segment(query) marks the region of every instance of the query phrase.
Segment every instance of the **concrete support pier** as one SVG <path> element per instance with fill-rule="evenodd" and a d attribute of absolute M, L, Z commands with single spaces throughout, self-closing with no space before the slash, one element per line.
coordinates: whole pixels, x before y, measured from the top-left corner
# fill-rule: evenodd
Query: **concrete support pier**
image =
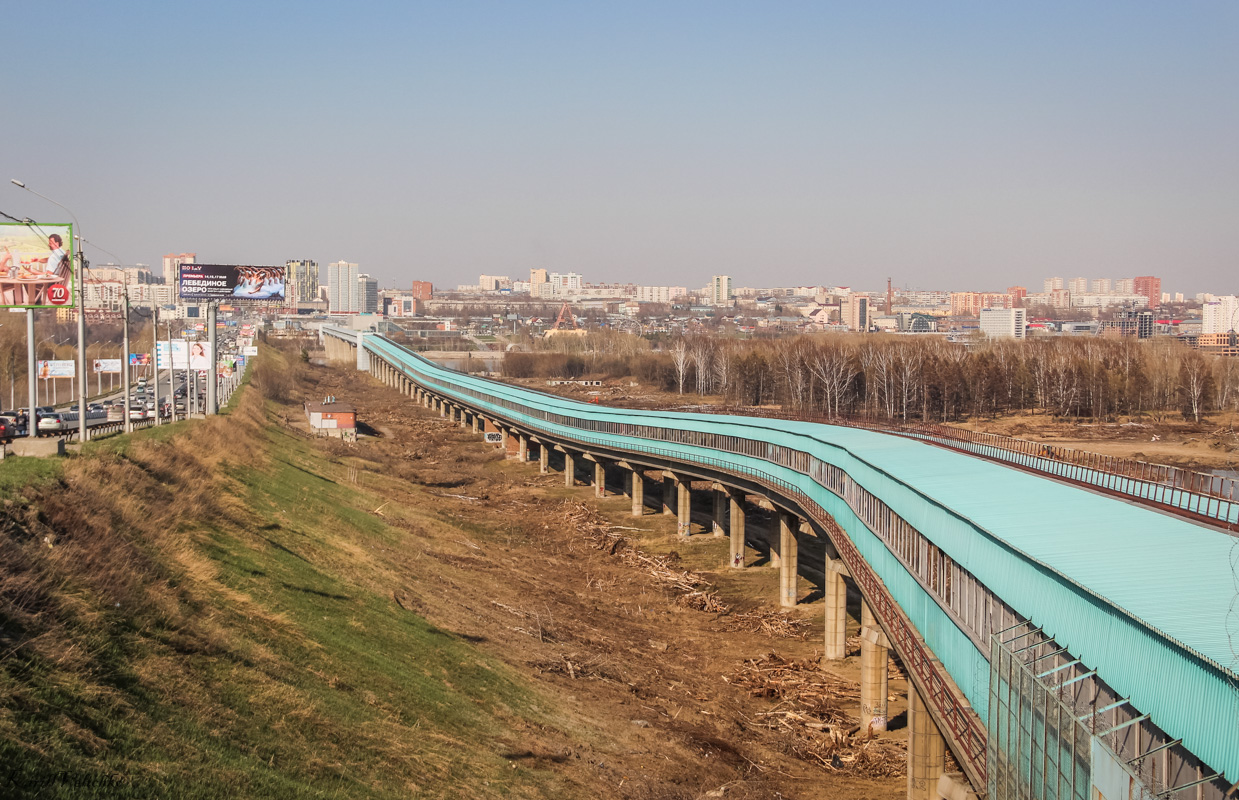
<path fill-rule="evenodd" d="M 540 474 L 547 474 L 549 471 L 549 449 L 545 442 L 540 441 L 538 444 L 539 454 L 539 466 Z"/>
<path fill-rule="evenodd" d="M 779 533 L 780 571 L 780 606 L 785 607 L 793 607 L 797 604 L 798 596 L 797 582 L 798 574 L 798 541 L 796 536 L 800 523 L 799 516 L 779 509 L 778 514 Z"/>
<path fill-rule="evenodd" d="M 914 686 L 909 686 L 907 773 L 908 777 L 907 790 L 907 800 L 939 800 L 938 784 L 945 771 L 945 757 L 946 745 L 943 736 L 931 717 L 921 696 Z"/>
<path fill-rule="evenodd" d="M 601 461 L 596 460 L 594 463 L 594 481 L 595 498 L 604 498 L 606 495 L 606 471 L 605 464 Z"/>
<path fill-rule="evenodd" d="M 523 434 L 518 434 L 518 461 L 521 463 L 527 463 L 529 459 L 528 456 L 528 437 Z"/>
<path fill-rule="evenodd" d="M 731 490 L 728 492 L 729 498 L 729 515 L 728 522 L 730 542 L 730 566 L 734 568 L 745 568 L 745 498 L 744 493 L 738 490 Z"/>
<path fill-rule="evenodd" d="M 824 590 L 825 618 L 824 660 L 835 661 L 843 659 L 846 653 L 846 628 L 847 620 L 846 601 L 847 595 L 844 574 L 846 569 L 840 560 L 827 557 L 824 572 L 825 579 Z"/>
<path fill-rule="evenodd" d="M 727 498 L 724 488 L 719 484 L 715 484 L 712 489 L 713 495 L 712 532 L 715 537 L 721 537 L 725 535 L 725 531 L 727 508 Z"/>
<path fill-rule="evenodd" d="M 632 469 L 630 473 L 630 478 L 631 482 L 630 493 L 632 503 L 631 510 L 632 517 L 641 517 L 644 513 L 644 476 L 640 469 Z"/>
<path fill-rule="evenodd" d="M 668 472 L 664 471 L 662 474 L 662 513 L 665 515 L 672 515 L 676 513 L 676 505 L 677 501 L 676 490 L 676 482 L 674 477 Z"/>
<path fill-rule="evenodd" d="M 691 533 L 691 490 L 689 481 L 676 480 L 677 496 L 677 534 L 681 537 L 687 538 Z"/>
<path fill-rule="evenodd" d="M 575 459 L 569 451 L 564 451 L 564 477 L 565 487 L 575 487 Z"/>
<path fill-rule="evenodd" d="M 888 718 L 888 653 L 889 643 L 876 621 L 867 602 L 862 601 L 861 612 L 861 653 L 860 676 L 861 730 L 886 731 Z"/>

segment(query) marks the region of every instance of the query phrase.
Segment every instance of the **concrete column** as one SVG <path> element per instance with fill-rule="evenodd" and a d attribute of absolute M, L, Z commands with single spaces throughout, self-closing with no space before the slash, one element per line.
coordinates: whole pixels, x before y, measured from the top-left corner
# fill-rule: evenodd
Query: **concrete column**
<path fill-rule="evenodd" d="M 509 428 L 500 426 L 499 430 L 502 436 L 500 447 L 503 453 L 505 460 L 508 456 Z"/>
<path fill-rule="evenodd" d="M 835 568 L 838 562 L 828 558 L 825 571 L 824 601 L 825 605 L 825 625 L 824 658 L 831 661 L 844 659 L 846 652 L 846 585 L 842 573 Z"/>
<path fill-rule="evenodd" d="M 796 515 L 781 510 L 777 513 L 779 525 L 780 579 L 780 606 L 785 607 L 793 607 L 797 604 L 798 594 L 797 580 L 798 576 L 798 541 L 796 536 L 799 526 L 799 519 Z"/>
<path fill-rule="evenodd" d="M 631 510 L 631 515 L 638 518 L 644 514 L 644 477 L 641 471 L 637 469 L 632 469 L 630 476 L 631 483 L 630 494 L 632 503 Z"/>
<path fill-rule="evenodd" d="M 745 518 L 744 493 L 738 490 L 730 490 L 729 495 L 729 517 L 728 522 L 730 538 L 730 565 L 734 568 L 745 568 Z"/>
<path fill-rule="evenodd" d="M 472 431 L 475 435 L 480 432 L 480 417 L 476 412 L 472 416 Z"/>
<path fill-rule="evenodd" d="M 442 400 L 438 400 L 438 406 L 440 417 L 445 417 L 447 412 L 447 404 Z"/>
<path fill-rule="evenodd" d="M 945 772 L 945 740 L 931 717 L 921 696 L 914 686 L 909 686 L 908 726 L 908 768 L 907 796 L 909 800 L 938 800 L 939 796 L 937 789 L 940 778 Z"/>
<path fill-rule="evenodd" d="M 545 442 L 539 442 L 539 466 L 541 474 L 547 474 L 549 471 L 549 448 Z"/>
<path fill-rule="evenodd" d="M 564 472 L 565 487 L 575 487 L 575 459 L 570 452 L 565 451 L 564 457 L 565 461 Z"/>
<path fill-rule="evenodd" d="M 725 519 L 727 511 L 726 495 L 722 487 L 716 484 L 713 488 L 713 500 L 712 529 L 714 537 L 721 537 L 725 535 Z"/>
<path fill-rule="evenodd" d="M 862 733 L 867 730 L 878 731 L 886 730 L 888 711 L 888 641 L 877 624 L 870 608 L 866 602 L 862 601 L 861 612 L 861 649 L 860 680 L 861 724 Z"/>
<path fill-rule="evenodd" d="M 518 436 L 518 461 L 521 463 L 528 463 L 528 437 L 522 434 Z"/>
<path fill-rule="evenodd" d="M 606 471 L 604 463 L 600 461 L 595 461 L 594 466 L 594 486 L 596 498 L 604 498 L 606 495 Z"/>
<path fill-rule="evenodd" d="M 468 425 L 467 419 L 470 414 L 469 410 L 461 406 L 458 419 L 459 427 L 465 429 Z"/>
<path fill-rule="evenodd" d="M 662 483 L 662 513 L 665 515 L 672 515 L 676 513 L 676 480 L 666 472 L 663 472 Z"/>
<path fill-rule="evenodd" d="M 677 510 L 678 508 L 677 532 L 680 537 L 688 537 L 691 533 L 691 489 L 689 481 L 677 481 L 678 497 Z"/>

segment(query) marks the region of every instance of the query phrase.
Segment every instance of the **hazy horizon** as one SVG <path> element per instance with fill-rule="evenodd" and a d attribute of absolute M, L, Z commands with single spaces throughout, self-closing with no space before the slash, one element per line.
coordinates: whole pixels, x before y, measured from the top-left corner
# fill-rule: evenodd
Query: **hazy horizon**
<path fill-rule="evenodd" d="M 13 177 L 74 210 L 86 238 L 128 263 L 159 265 L 163 253 L 193 251 L 206 263 L 356 262 L 387 288 L 425 279 L 448 289 L 487 273 L 524 279 L 530 268 L 580 272 L 590 281 L 702 287 L 713 274 L 732 274 L 736 286 L 831 285 L 884 289 L 886 278 L 913 288 L 1000 290 L 1018 284 L 1037 292 L 1044 278 L 1160 276 L 1166 292 L 1235 294 L 1239 237 L 1239 99 L 1236 95 L 1238 7 L 1233 2 L 1040 4 L 631 3 L 607 8 L 568 3 L 378 3 L 363 7 L 226 3 L 58 5 L 54 26 L 31 4 L 5 11 L 24 57 L 9 60 L 1 212 L 46 222 L 68 221 L 60 210 L 8 183 Z M 86 246 L 93 263 L 113 259 Z"/>

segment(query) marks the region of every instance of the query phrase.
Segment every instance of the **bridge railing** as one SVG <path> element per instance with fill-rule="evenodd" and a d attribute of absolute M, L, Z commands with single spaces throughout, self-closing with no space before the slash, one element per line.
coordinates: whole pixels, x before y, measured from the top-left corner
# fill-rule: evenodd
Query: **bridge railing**
<path fill-rule="evenodd" d="M 935 423 L 792 413 L 774 409 L 742 406 L 697 405 L 676 407 L 681 410 L 715 414 L 729 414 L 804 421 L 870 430 L 915 438 L 1067 480 L 1090 485 L 1156 506 L 1183 512 L 1221 524 L 1232 530 L 1239 528 L 1239 480 L 1201 472 L 989 433 L 965 430 Z"/>

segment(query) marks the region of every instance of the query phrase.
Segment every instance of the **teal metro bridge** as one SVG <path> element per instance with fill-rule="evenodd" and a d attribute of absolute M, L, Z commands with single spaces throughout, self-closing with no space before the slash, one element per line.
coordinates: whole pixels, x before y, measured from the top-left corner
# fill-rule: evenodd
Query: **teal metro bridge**
<path fill-rule="evenodd" d="M 890 433 L 845 426 L 756 416 L 622 409 L 582 403 L 445 369 L 376 334 L 325 326 L 320 332 L 330 359 L 346 360 L 462 426 L 497 432 L 523 462 L 537 456 L 543 472 L 558 465 L 571 486 L 580 467 L 591 464 L 596 489 L 620 473 L 637 514 L 643 513 L 647 482 L 660 481 L 664 509 L 677 514 L 681 534 L 688 535 L 693 487 L 708 486 L 714 497 L 712 525 L 731 539 L 731 565 L 743 569 L 753 547 L 779 569 L 780 602 L 794 606 L 798 574 L 822 585 L 825 604 L 825 658 L 843 658 L 847 590 L 861 595 L 861 724 L 880 730 L 886 723 L 886 660 L 892 648 L 909 672 L 909 798 L 1152 799 L 1217 800 L 1234 795 L 1239 773 L 1239 512 L 1233 485 L 1191 481 L 1166 473 L 1117 474 L 1103 463 L 1072 463 L 1054 452 L 1012 453 L 981 443 L 949 442 L 923 432 Z M 774 509 L 778 533 L 767 542 L 745 531 L 746 508 L 755 498 Z M 963 773 L 946 774 L 944 750 L 949 749 Z"/>

